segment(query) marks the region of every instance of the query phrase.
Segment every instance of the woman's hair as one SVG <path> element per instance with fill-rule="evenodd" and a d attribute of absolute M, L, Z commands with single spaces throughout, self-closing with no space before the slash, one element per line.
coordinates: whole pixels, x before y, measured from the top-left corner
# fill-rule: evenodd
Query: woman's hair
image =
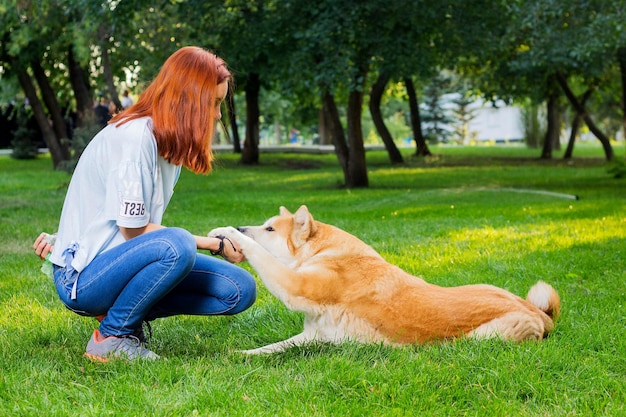
<path fill-rule="evenodd" d="M 211 147 L 215 126 L 216 114 L 216 99 L 217 86 L 222 83 L 231 81 L 231 75 L 224 61 L 212 53 L 198 47 L 183 47 L 169 57 L 154 80 L 139 97 L 136 104 L 115 116 L 110 122 L 120 125 L 134 119 L 148 116 L 152 118 L 159 155 L 171 163 L 184 166 L 196 173 L 210 173 L 213 158 Z"/>

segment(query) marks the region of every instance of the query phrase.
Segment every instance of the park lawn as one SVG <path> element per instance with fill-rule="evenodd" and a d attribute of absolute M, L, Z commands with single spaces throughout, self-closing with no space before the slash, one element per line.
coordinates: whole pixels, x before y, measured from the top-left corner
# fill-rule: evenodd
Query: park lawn
<path fill-rule="evenodd" d="M 154 321 L 151 349 L 168 359 L 151 363 L 117 361 L 107 364 L 92 363 L 81 355 L 97 322 L 68 312 L 57 299 L 52 283 L 39 271 L 40 263 L 30 248 L 38 232 L 55 230 L 69 176 L 52 170 L 48 156 L 25 162 L 0 156 L 0 415 L 15 416 L 195 416 L 458 416 L 626 416 L 626 180 L 612 178 L 597 146 L 577 151 L 583 156 L 569 162 L 537 160 L 538 151 L 517 147 L 433 147 L 435 157 L 415 158 L 405 149 L 406 165 L 390 167 L 384 152 L 368 152 L 369 189 L 342 189 L 342 175 L 334 155 L 261 154 L 261 165 L 250 167 L 238 165 L 238 156 L 226 153 L 217 155 L 216 169 L 210 176 L 196 176 L 184 170 L 163 223 L 202 234 L 216 226 L 260 224 L 283 205 L 292 210 L 305 203 L 317 219 L 348 230 L 378 250 L 387 260 L 430 282 L 447 286 L 477 283 L 495 284 L 523 296 L 538 279 L 551 283 L 562 296 L 562 315 L 553 334 L 541 343 L 513 343 L 467 340 L 401 348 L 347 343 L 338 346 L 315 344 L 268 356 L 249 357 L 236 352 L 281 340 L 301 331 L 302 315 L 287 310 L 259 283 L 258 303 L 235 317 L 178 317 Z M 617 156 L 623 159 L 624 147 L 616 147 Z"/>

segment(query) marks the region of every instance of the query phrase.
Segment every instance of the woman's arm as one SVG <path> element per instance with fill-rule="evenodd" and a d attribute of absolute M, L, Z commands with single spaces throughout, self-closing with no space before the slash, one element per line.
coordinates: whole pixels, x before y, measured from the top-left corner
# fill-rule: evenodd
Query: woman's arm
<path fill-rule="evenodd" d="M 152 231 L 158 230 L 165 227 L 160 225 L 152 223 L 148 223 L 146 226 L 139 228 L 129 228 L 118 226 L 125 240 L 129 240 L 133 238 Z"/>
<path fill-rule="evenodd" d="M 196 245 L 198 249 L 207 250 L 215 252 L 221 251 L 220 255 L 229 262 L 236 263 L 243 261 L 245 258 L 237 244 L 228 240 L 224 240 L 214 237 L 206 237 L 194 235 Z M 140 235 L 163 228 L 165 227 L 157 224 L 156 224 L 151 223 L 141 228 L 131 228 L 119 227 L 122 234 L 126 240 L 127 240 Z"/>

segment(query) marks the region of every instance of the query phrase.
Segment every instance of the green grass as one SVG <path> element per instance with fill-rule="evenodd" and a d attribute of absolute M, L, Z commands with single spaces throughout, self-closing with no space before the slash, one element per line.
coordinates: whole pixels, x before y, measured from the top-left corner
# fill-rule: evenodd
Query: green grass
<path fill-rule="evenodd" d="M 284 205 L 293 210 L 305 203 L 319 220 L 339 226 L 366 241 L 391 262 L 440 286 L 490 282 L 523 296 L 539 278 L 551 283 L 562 296 L 562 315 L 552 336 L 540 343 L 513 343 L 461 340 L 457 342 L 395 348 L 376 345 L 312 345 L 269 356 L 247 357 L 236 352 L 287 338 L 302 330 L 302 315 L 288 311 L 259 284 L 259 300 L 247 311 L 234 317 L 177 317 L 155 321 L 151 348 L 168 360 L 149 363 L 94 364 L 82 356 L 96 320 L 77 316 L 62 307 L 49 280 L 39 272 L 40 263 L 30 250 L 37 233 L 55 229 L 69 176 L 52 170 L 48 157 L 26 162 L 0 158 L 0 415 L 15 416 L 286 416 L 291 415 L 328 416 L 613 416 L 626 415 L 626 181 L 611 178 L 598 147 L 580 147 L 573 162 L 537 160 L 538 151 L 514 147 L 438 148 L 429 159 L 414 158 L 405 150 L 406 166 L 390 167 L 383 152 L 368 153 L 370 189 L 341 189 L 342 176 L 334 155 L 288 155 L 262 154 L 259 167 L 238 166 L 236 155 L 219 154 L 215 172 L 206 177 L 183 173 L 164 222 L 202 234 L 216 226 L 259 224 Z M 580 195 L 580 200 L 537 194 L 533 190 Z M 616 153 L 623 158 L 625 148 L 616 146 Z"/>

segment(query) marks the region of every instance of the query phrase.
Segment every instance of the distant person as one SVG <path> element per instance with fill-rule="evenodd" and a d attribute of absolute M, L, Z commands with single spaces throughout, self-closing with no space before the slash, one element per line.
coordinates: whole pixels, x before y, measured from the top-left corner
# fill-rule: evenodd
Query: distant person
<path fill-rule="evenodd" d="M 292 127 L 290 134 L 290 143 L 293 144 L 297 144 L 298 140 L 298 136 L 300 132 L 297 129 L 293 128 Z"/>
<path fill-rule="evenodd" d="M 108 123 L 112 116 L 111 107 L 108 99 L 101 97 L 94 108 L 95 119 L 96 123 L 102 127 L 105 127 Z"/>
<path fill-rule="evenodd" d="M 161 222 L 183 167 L 197 174 L 211 172 L 213 157 L 211 146 L 216 121 L 222 117 L 220 107 L 228 91 L 231 74 L 221 58 L 199 47 L 183 47 L 168 58 L 157 76 L 129 110 L 119 113 L 89 143 L 79 160 L 68 188 L 55 241 L 44 232 L 34 241 L 35 254 L 45 259 L 51 252 L 52 274 L 57 293 L 65 306 L 79 315 L 97 317 L 100 323 L 87 344 L 85 355 L 91 359 L 104 362 L 113 357 L 132 359 L 157 359 L 159 355 L 146 348 L 143 323 L 159 318 L 185 314 L 202 316 L 233 315 L 246 310 L 256 300 L 256 283 L 249 271 L 232 264 L 245 259 L 237 243 L 223 237 L 199 236 L 179 227 L 164 227 Z M 201 208 L 204 218 L 210 219 L 212 211 Z M 224 259 L 197 252 L 200 248 Z"/>
<path fill-rule="evenodd" d="M 123 110 L 124 110 L 128 108 L 134 104 L 133 99 L 131 98 L 129 94 L 129 90 L 125 89 L 123 92 L 123 97 L 121 101 L 121 105 Z"/>

